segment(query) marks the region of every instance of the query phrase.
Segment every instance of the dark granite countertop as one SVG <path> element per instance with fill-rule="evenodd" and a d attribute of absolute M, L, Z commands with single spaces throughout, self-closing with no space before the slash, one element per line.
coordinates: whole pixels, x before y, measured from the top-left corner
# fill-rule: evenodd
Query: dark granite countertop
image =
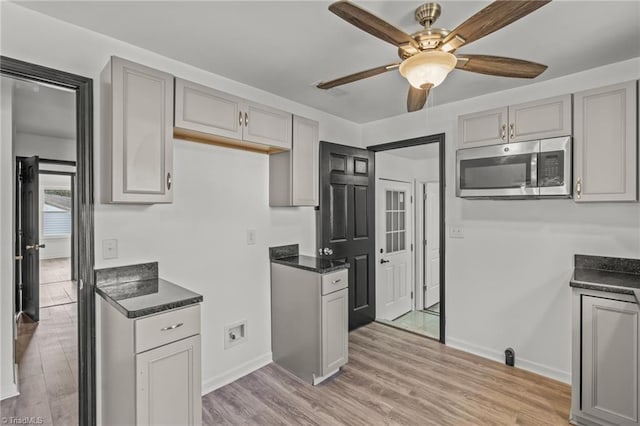
<path fill-rule="evenodd" d="M 204 301 L 203 296 L 165 280 L 157 277 L 158 268 L 156 262 L 153 263 L 95 270 L 96 282 L 96 292 L 115 308 L 128 318 L 136 318 Z"/>
<path fill-rule="evenodd" d="M 348 268 L 349 264 L 346 262 L 338 260 L 331 260 L 325 259 L 302 255 L 294 256 L 274 259 L 270 260 L 274 263 L 285 265 L 323 274 L 341 269 Z"/>
<path fill-rule="evenodd" d="M 640 291 L 640 260 L 594 256 L 576 255 L 574 273 L 570 282 L 571 287 L 623 294 L 634 295 Z"/>
<path fill-rule="evenodd" d="M 270 248 L 270 257 L 272 262 L 275 263 L 315 272 L 322 274 L 350 267 L 349 263 L 339 260 L 334 260 L 303 255 L 299 255 L 298 250 L 298 244 Z"/>

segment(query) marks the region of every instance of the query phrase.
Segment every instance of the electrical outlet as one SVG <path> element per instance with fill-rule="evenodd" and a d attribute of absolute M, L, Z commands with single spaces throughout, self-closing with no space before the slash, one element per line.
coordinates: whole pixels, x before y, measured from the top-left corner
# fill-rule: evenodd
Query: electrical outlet
<path fill-rule="evenodd" d="M 464 229 L 462 226 L 458 225 L 459 226 L 450 226 L 449 230 L 449 234 L 450 238 L 461 239 L 465 238 L 464 237 Z"/>
<path fill-rule="evenodd" d="M 117 239 L 104 239 L 103 242 L 103 259 L 114 259 L 118 257 L 118 244 Z"/>
<path fill-rule="evenodd" d="M 248 230 L 247 231 L 247 245 L 255 245 L 256 243 L 256 230 L 254 229 L 250 229 Z"/>
<path fill-rule="evenodd" d="M 241 343 L 245 342 L 247 338 L 247 321 L 246 320 L 230 325 L 226 326 L 224 330 L 224 334 L 225 338 L 224 343 L 224 348 L 228 349 Z"/>

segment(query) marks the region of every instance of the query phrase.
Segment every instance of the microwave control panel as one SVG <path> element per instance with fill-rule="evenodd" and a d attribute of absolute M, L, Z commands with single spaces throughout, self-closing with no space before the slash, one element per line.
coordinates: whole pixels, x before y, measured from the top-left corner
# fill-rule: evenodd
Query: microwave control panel
<path fill-rule="evenodd" d="M 544 152 L 540 153 L 538 165 L 538 186 L 543 187 L 560 186 L 564 185 L 564 151 L 554 151 L 552 152 Z"/>

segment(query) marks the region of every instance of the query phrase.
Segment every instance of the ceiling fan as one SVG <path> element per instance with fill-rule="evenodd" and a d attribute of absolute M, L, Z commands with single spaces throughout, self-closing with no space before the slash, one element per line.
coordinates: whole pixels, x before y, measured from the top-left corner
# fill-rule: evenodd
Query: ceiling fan
<path fill-rule="evenodd" d="M 492 3 L 465 21 L 452 31 L 432 27 L 442 12 L 439 3 L 427 3 L 418 7 L 415 12 L 415 19 L 425 28 L 410 35 L 353 3 L 346 0 L 341 0 L 330 5 L 329 10 L 350 23 L 376 37 L 398 47 L 398 53 L 401 61 L 363 71 L 329 81 L 317 83 L 316 88 L 328 89 L 398 69 L 410 84 L 407 102 L 407 108 L 409 112 L 420 110 L 425 105 L 430 89 L 439 85 L 454 68 L 479 73 L 504 77 L 535 78 L 545 70 L 548 66 L 524 60 L 488 55 L 453 55 L 457 49 L 496 31 L 533 12 L 552 0 L 499 0 Z"/>

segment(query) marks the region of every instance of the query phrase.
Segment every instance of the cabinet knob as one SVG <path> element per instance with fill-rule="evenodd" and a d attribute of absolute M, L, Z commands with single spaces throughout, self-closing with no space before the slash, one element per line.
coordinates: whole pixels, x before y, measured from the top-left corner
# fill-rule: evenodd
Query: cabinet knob
<path fill-rule="evenodd" d="M 171 173 L 167 173 L 167 189 L 169 190 L 171 189 L 172 181 Z"/>
<path fill-rule="evenodd" d="M 249 126 L 248 125 L 248 113 L 246 112 L 244 113 L 244 117 L 245 127 Z"/>
<path fill-rule="evenodd" d="M 506 140 L 506 124 L 502 124 L 501 129 L 501 138 L 502 140 Z"/>
<path fill-rule="evenodd" d="M 242 126 L 243 122 L 242 117 L 242 113 L 240 110 L 239 115 L 239 126 Z"/>
<path fill-rule="evenodd" d="M 510 131 L 510 137 L 512 140 L 515 136 L 515 125 L 514 123 L 510 123 L 509 127 Z"/>
<path fill-rule="evenodd" d="M 575 187 L 576 193 L 576 198 L 579 199 L 581 198 L 582 184 L 581 178 L 578 178 L 576 181 Z"/>

